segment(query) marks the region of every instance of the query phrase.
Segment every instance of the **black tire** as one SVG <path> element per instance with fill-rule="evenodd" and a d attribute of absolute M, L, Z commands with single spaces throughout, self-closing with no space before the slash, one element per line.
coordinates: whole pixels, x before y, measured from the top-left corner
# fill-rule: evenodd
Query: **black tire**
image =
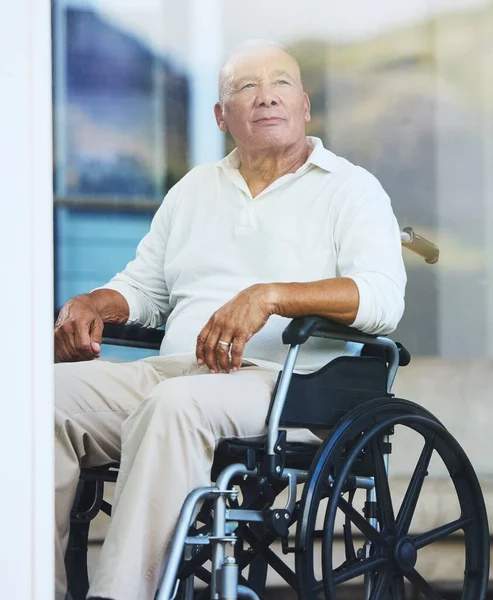
<path fill-rule="evenodd" d="M 353 580 L 365 573 L 371 573 L 373 578 L 372 600 L 405 600 L 404 582 L 414 588 L 415 597 L 438 600 L 443 597 L 419 573 L 415 566 L 420 550 L 461 530 L 464 549 L 464 573 L 461 600 L 482 600 L 486 599 L 489 570 L 489 533 L 486 510 L 479 482 L 469 460 L 458 443 L 433 415 L 418 405 L 405 400 L 385 398 L 366 402 L 350 412 L 340 421 L 326 441 L 322 444 L 309 472 L 300 503 L 300 516 L 297 527 L 296 544 L 299 550 L 296 559 L 299 599 L 304 600 L 326 599 L 337 600 L 341 583 Z M 436 454 L 443 462 L 455 489 L 460 515 L 451 522 L 416 536 L 408 532 L 431 460 Z M 394 427 L 405 428 L 425 441 L 398 514 L 395 518 L 391 491 L 384 464 L 382 440 L 384 435 L 393 431 Z M 371 553 L 368 557 L 351 555 L 350 562 L 334 567 L 333 560 L 335 522 L 337 515 L 342 515 L 359 531 L 362 538 L 371 541 Z M 344 498 L 351 475 L 374 476 L 377 501 L 378 530 L 371 526 L 363 515 Z M 316 532 L 316 523 L 323 500 L 327 499 L 323 530 Z M 322 538 L 321 565 L 315 563 L 315 548 L 317 536 Z M 322 571 L 322 578 L 317 577 L 317 565 Z M 333 484 L 329 485 L 329 476 L 333 478 Z"/>

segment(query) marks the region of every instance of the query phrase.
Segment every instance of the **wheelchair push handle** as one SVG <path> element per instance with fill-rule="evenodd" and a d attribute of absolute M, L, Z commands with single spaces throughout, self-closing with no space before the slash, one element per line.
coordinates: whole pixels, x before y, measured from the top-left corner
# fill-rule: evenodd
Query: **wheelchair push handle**
<path fill-rule="evenodd" d="M 439 256 L 439 248 L 430 241 L 416 233 L 414 231 L 411 227 L 404 227 L 401 232 L 401 240 L 402 246 L 423 257 L 428 264 L 434 264 L 438 262 Z"/>

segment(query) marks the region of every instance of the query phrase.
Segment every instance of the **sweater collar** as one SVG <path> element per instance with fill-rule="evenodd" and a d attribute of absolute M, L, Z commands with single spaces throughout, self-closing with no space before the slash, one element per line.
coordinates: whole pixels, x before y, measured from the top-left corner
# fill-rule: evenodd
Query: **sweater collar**
<path fill-rule="evenodd" d="M 334 172 L 340 170 L 341 166 L 339 157 L 324 147 L 320 138 L 311 136 L 307 136 L 307 143 L 313 149 L 305 164 L 300 167 L 297 171 L 305 170 L 311 165 L 316 166 L 328 172 Z M 230 153 L 216 164 L 224 169 L 233 169 L 238 170 L 240 165 L 239 153 L 237 147 Z"/>

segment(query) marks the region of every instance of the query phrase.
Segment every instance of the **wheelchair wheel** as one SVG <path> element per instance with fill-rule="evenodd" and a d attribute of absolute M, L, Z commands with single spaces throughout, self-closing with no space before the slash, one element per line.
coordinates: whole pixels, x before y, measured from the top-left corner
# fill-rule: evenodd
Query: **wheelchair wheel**
<path fill-rule="evenodd" d="M 398 399 L 379 399 L 362 404 L 344 417 L 321 447 L 312 465 L 302 495 L 296 536 L 297 542 L 296 568 L 299 597 L 304 600 L 324 598 L 334 600 L 344 596 L 344 584 L 360 584 L 364 576 L 371 576 L 371 588 L 359 594 L 361 599 L 368 597 L 372 600 L 406 600 L 406 588 L 413 588 L 413 598 L 440 600 L 442 596 L 423 574 L 437 559 L 433 551 L 448 538 L 461 546 L 463 574 L 460 584 L 462 589 L 461 600 L 485 600 L 487 591 L 489 568 L 489 533 L 486 510 L 480 486 L 472 466 L 459 444 L 434 416 L 414 403 Z M 419 501 L 429 472 L 445 476 L 454 500 L 455 518 L 444 518 L 443 524 L 432 523 L 430 530 L 415 532 L 412 524 L 418 507 L 427 511 L 426 505 Z M 384 437 L 395 432 L 392 442 L 401 435 L 406 441 L 406 452 L 416 449 L 416 464 L 407 489 L 400 495 L 393 484 L 392 463 L 387 477 L 384 455 L 390 448 Z M 361 512 L 354 503 L 355 485 L 356 478 L 374 477 L 375 504 L 367 503 Z M 342 560 L 337 558 L 341 545 L 345 547 Z M 343 540 L 338 532 L 343 522 Z M 372 525 L 367 517 L 375 518 Z M 321 548 L 316 544 L 321 538 Z"/>

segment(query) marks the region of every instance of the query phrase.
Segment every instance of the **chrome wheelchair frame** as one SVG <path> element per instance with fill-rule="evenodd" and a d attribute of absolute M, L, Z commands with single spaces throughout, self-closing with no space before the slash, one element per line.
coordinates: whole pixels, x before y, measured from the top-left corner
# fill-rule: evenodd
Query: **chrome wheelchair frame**
<path fill-rule="evenodd" d="M 285 344 L 292 342 L 278 383 L 269 417 L 265 453 L 259 462 L 232 463 L 220 473 L 215 485 L 194 490 L 188 497 L 182 510 L 156 600 L 170 600 L 176 597 L 181 582 L 183 600 L 193 599 L 193 584 L 186 576 L 179 578 L 180 564 L 184 556 L 192 557 L 197 550 L 205 545 L 211 545 L 210 599 L 226 600 L 241 598 L 258 599 L 260 595 L 238 579 L 243 557 L 234 550 L 240 536 L 235 533 L 242 525 L 256 523 L 277 536 L 286 539 L 290 525 L 297 524 L 296 544 L 290 548 L 283 544 L 283 552 L 295 552 L 296 570 L 289 574 L 273 562 L 268 561 L 295 589 L 300 599 L 309 600 L 321 597 L 337 600 L 337 586 L 363 574 L 366 600 L 405 600 L 405 578 L 424 598 L 435 600 L 442 598 L 415 568 L 419 550 L 460 530 L 464 531 L 466 550 L 463 600 L 486 598 L 489 567 L 489 538 L 486 512 L 480 487 L 471 465 L 459 445 L 436 418 L 418 405 L 392 397 L 391 391 L 399 363 L 406 364 L 409 359 L 404 349 L 388 338 L 368 335 L 317 317 L 306 317 L 291 321 L 283 336 Z M 286 449 L 286 437 L 279 429 L 300 345 L 312 334 L 375 346 L 385 351 L 387 371 L 386 396 L 359 403 L 340 419 L 319 449 L 309 470 L 286 467 L 282 457 Z M 432 456 L 435 450 L 444 460 L 457 491 L 461 510 L 460 518 L 416 537 L 408 532 Z M 408 426 L 424 438 L 425 443 L 398 515 L 394 516 L 387 475 L 389 466 L 390 438 L 395 426 Z M 238 491 L 231 486 L 235 479 L 263 478 L 271 482 L 283 482 L 289 491 L 286 505 L 281 509 L 265 507 L 261 510 L 236 507 Z M 322 537 L 326 547 L 322 560 L 323 579 L 317 579 L 310 556 L 313 546 L 312 534 L 316 525 L 317 503 L 324 497 L 328 498 Z M 337 510 L 346 516 L 346 562 L 334 568 L 330 556 Z M 191 534 L 198 503 L 205 499 L 213 501 L 212 521 L 207 534 Z M 343 496 L 358 489 L 366 489 L 365 520 Z M 350 526 L 356 526 L 366 539 L 356 556 Z M 296 502 L 297 483 L 305 483 L 302 499 Z M 371 462 L 365 468 L 351 469 L 361 460 Z M 341 455 L 345 456 L 346 464 L 340 465 Z"/>
<path fill-rule="evenodd" d="M 238 463 L 231 465 L 220 474 L 215 486 L 200 488 L 192 492 L 185 501 L 175 533 L 164 576 L 156 600 L 170 600 L 176 596 L 177 574 L 184 547 L 212 543 L 212 564 L 211 599 L 218 598 L 222 600 L 245 597 L 258 600 L 258 595 L 250 589 L 238 584 L 238 569 L 234 557 L 226 555 L 226 545 L 234 546 L 237 540 L 231 523 L 265 521 L 260 511 L 226 508 L 226 498 L 236 499 L 238 492 L 230 487 L 232 479 L 239 476 L 245 478 L 259 475 L 259 467 L 249 469 L 245 464 Z M 284 509 L 274 512 L 274 518 L 290 521 L 295 506 L 297 484 L 307 481 L 308 472 L 298 469 L 282 468 L 280 456 L 282 449 L 279 433 L 281 417 L 301 344 L 291 344 L 274 397 L 268 423 L 266 454 L 268 467 L 263 474 L 287 481 L 289 492 L 287 504 Z M 302 330 L 301 337 L 304 342 L 316 329 L 318 324 L 323 326 L 316 337 L 325 337 L 380 346 L 389 352 L 387 390 L 390 394 L 399 363 L 399 349 L 393 340 L 379 336 L 369 336 L 316 317 L 308 318 L 291 322 Z M 207 498 L 214 499 L 213 536 L 188 536 L 198 502 Z M 355 485 L 366 490 L 368 502 L 376 502 L 375 486 L 371 477 L 355 477 Z M 371 577 L 367 574 L 366 586 L 369 592 L 372 588 Z M 285 334 L 285 340 L 289 339 L 289 327 Z M 373 518 L 370 522 L 375 526 L 377 521 Z M 388 444 L 388 434 L 384 439 Z"/>

